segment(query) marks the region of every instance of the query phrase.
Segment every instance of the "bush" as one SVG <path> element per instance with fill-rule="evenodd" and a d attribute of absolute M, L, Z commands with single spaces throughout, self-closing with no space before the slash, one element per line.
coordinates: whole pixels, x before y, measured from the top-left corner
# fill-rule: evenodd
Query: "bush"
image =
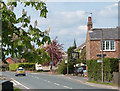
<path fill-rule="evenodd" d="M 119 70 L 118 59 L 116 58 L 104 58 L 103 60 L 103 64 L 104 76 L 104 80 L 106 81 L 110 81 L 108 82 L 112 81 L 113 77 L 113 72 L 118 72 Z M 95 60 L 87 60 L 88 72 L 88 76 L 89 80 L 92 80 L 97 81 L 101 80 L 102 76 L 101 71 L 101 63 L 97 63 L 97 59 Z"/>
<path fill-rule="evenodd" d="M 58 68 L 58 74 L 67 74 L 67 64 L 65 64 L 65 60 L 64 59 L 61 63 L 61 64 Z M 72 62 L 67 61 L 69 62 L 68 66 L 69 65 L 68 69 L 69 67 L 69 74 L 75 73 L 74 72 L 74 63 Z"/>
<path fill-rule="evenodd" d="M 66 74 L 67 72 L 67 65 L 65 64 L 65 60 L 63 60 L 58 68 L 58 74 Z"/>
<path fill-rule="evenodd" d="M 20 63 L 16 64 L 9 64 L 9 70 L 12 71 L 16 71 L 18 67 L 22 67 L 26 70 L 35 70 L 35 63 Z"/>

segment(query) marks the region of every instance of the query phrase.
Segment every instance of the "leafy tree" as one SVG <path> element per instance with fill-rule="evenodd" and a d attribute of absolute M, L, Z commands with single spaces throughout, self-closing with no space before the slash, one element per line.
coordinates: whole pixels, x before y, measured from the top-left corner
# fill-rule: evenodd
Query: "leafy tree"
<path fill-rule="evenodd" d="M 86 64 L 86 49 L 85 47 L 79 55 L 79 60 L 78 58 L 77 62 L 80 63 Z"/>
<path fill-rule="evenodd" d="M 69 73 L 74 73 L 74 61 L 71 61 L 71 53 L 75 51 L 73 50 L 76 49 L 76 45 L 72 45 L 74 46 L 68 48 L 67 52 L 68 56 L 69 68 Z M 74 41 L 74 43 L 75 43 L 75 42 Z"/>
<path fill-rule="evenodd" d="M 63 57 L 64 53 L 63 48 L 61 43 L 60 45 L 56 39 L 52 41 L 50 45 L 49 43 L 48 47 L 47 45 L 45 49 L 46 51 L 47 52 L 48 52 L 50 56 L 50 60 L 52 61 L 53 65 L 55 65 L 59 62 L 60 62 L 64 59 L 64 55 Z"/>
<path fill-rule="evenodd" d="M 32 43 L 32 42 L 36 44 L 38 46 L 45 43 L 46 41 L 50 42 L 50 38 L 48 33 L 45 33 L 49 31 L 42 32 L 40 29 L 36 28 L 37 24 L 37 22 L 36 20 L 34 25 L 33 27 L 30 23 L 30 16 L 27 16 L 27 12 L 23 9 L 22 16 L 18 18 L 16 18 L 16 16 L 14 12 L 14 8 L 17 7 L 18 2 L 8 2 L 7 4 L 3 2 L 0 2 L 1 8 L 1 14 L 2 12 L 0 19 L 2 22 L 2 60 L 4 60 L 6 55 L 11 55 L 13 57 L 19 57 L 24 58 L 28 61 L 30 61 L 30 58 L 32 58 L 36 61 L 38 58 L 37 54 L 38 50 L 34 50 Z M 40 11 L 40 17 L 42 17 L 46 18 L 48 10 L 47 12 L 47 9 L 46 4 L 44 2 L 40 1 L 40 2 L 21 2 L 22 5 L 24 3 L 24 7 L 29 6 L 30 6 L 36 9 L 36 10 Z M 22 26 L 15 26 L 19 24 Z M 33 50 L 33 52 L 28 51 L 30 50 Z M 42 42 L 41 40 L 42 38 Z"/>

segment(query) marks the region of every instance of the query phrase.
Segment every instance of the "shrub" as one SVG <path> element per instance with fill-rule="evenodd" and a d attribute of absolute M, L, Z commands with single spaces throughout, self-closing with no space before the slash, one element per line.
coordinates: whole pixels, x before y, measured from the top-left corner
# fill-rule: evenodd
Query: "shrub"
<path fill-rule="evenodd" d="M 113 72 L 118 72 L 119 71 L 118 67 L 119 69 L 118 60 L 117 58 L 104 58 L 103 60 L 103 64 L 104 78 L 105 81 L 110 81 L 108 82 L 112 81 L 113 76 Z M 101 74 L 101 63 L 97 63 L 97 59 L 95 60 L 87 60 L 88 72 L 88 78 L 91 80 L 95 80 L 96 81 L 101 80 L 102 75 Z"/>
<path fill-rule="evenodd" d="M 58 68 L 58 74 L 67 74 L 67 64 L 65 64 L 65 60 L 64 59 L 61 63 L 61 64 Z M 68 60 L 69 64 L 68 62 L 69 68 L 68 66 L 69 70 L 69 74 L 75 73 L 74 72 L 74 62 L 69 62 Z"/>
<path fill-rule="evenodd" d="M 19 63 L 15 64 L 9 64 L 9 70 L 12 71 L 16 71 L 18 67 L 22 67 L 26 70 L 35 70 L 35 63 Z"/>
<path fill-rule="evenodd" d="M 67 72 L 66 68 L 67 70 L 67 65 L 65 64 L 65 60 L 63 60 L 58 68 L 58 74 L 66 74 L 67 73 L 66 70 Z"/>

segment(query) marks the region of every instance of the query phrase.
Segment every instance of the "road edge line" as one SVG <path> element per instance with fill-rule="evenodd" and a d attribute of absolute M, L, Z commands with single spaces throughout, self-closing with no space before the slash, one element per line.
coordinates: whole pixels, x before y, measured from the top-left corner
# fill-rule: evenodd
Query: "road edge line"
<path fill-rule="evenodd" d="M 14 79 L 12 80 L 14 81 L 18 84 L 22 86 L 27 89 L 31 89 L 26 86 L 22 84 Z"/>

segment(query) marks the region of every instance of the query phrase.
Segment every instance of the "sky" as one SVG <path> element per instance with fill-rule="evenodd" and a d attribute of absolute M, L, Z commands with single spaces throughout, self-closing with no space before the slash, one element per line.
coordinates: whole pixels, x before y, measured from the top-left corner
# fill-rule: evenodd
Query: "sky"
<path fill-rule="evenodd" d="M 93 28 L 114 28 L 118 26 L 118 6 L 117 2 L 46 2 L 46 4 L 48 11 L 47 18 L 42 18 L 38 15 L 41 14 L 33 8 L 29 7 L 25 7 L 21 4 L 17 5 L 19 6 L 15 8 L 14 11 L 18 17 L 22 15 L 22 9 L 26 9 L 24 10 L 27 11 L 27 15 L 31 16 L 31 24 L 34 25 L 34 21 L 37 20 L 38 22 L 38 23 L 37 27 L 44 31 L 50 27 L 50 36 L 52 40 L 56 38 L 57 35 L 57 39 L 60 44 L 63 44 L 64 50 L 67 51 L 67 49 L 71 46 L 73 46 L 74 38 L 76 41 L 77 46 L 79 46 L 83 43 L 85 42 L 87 31 L 87 24 L 88 16 L 90 16 L 90 14 L 88 13 L 92 12 L 92 16 Z"/>

